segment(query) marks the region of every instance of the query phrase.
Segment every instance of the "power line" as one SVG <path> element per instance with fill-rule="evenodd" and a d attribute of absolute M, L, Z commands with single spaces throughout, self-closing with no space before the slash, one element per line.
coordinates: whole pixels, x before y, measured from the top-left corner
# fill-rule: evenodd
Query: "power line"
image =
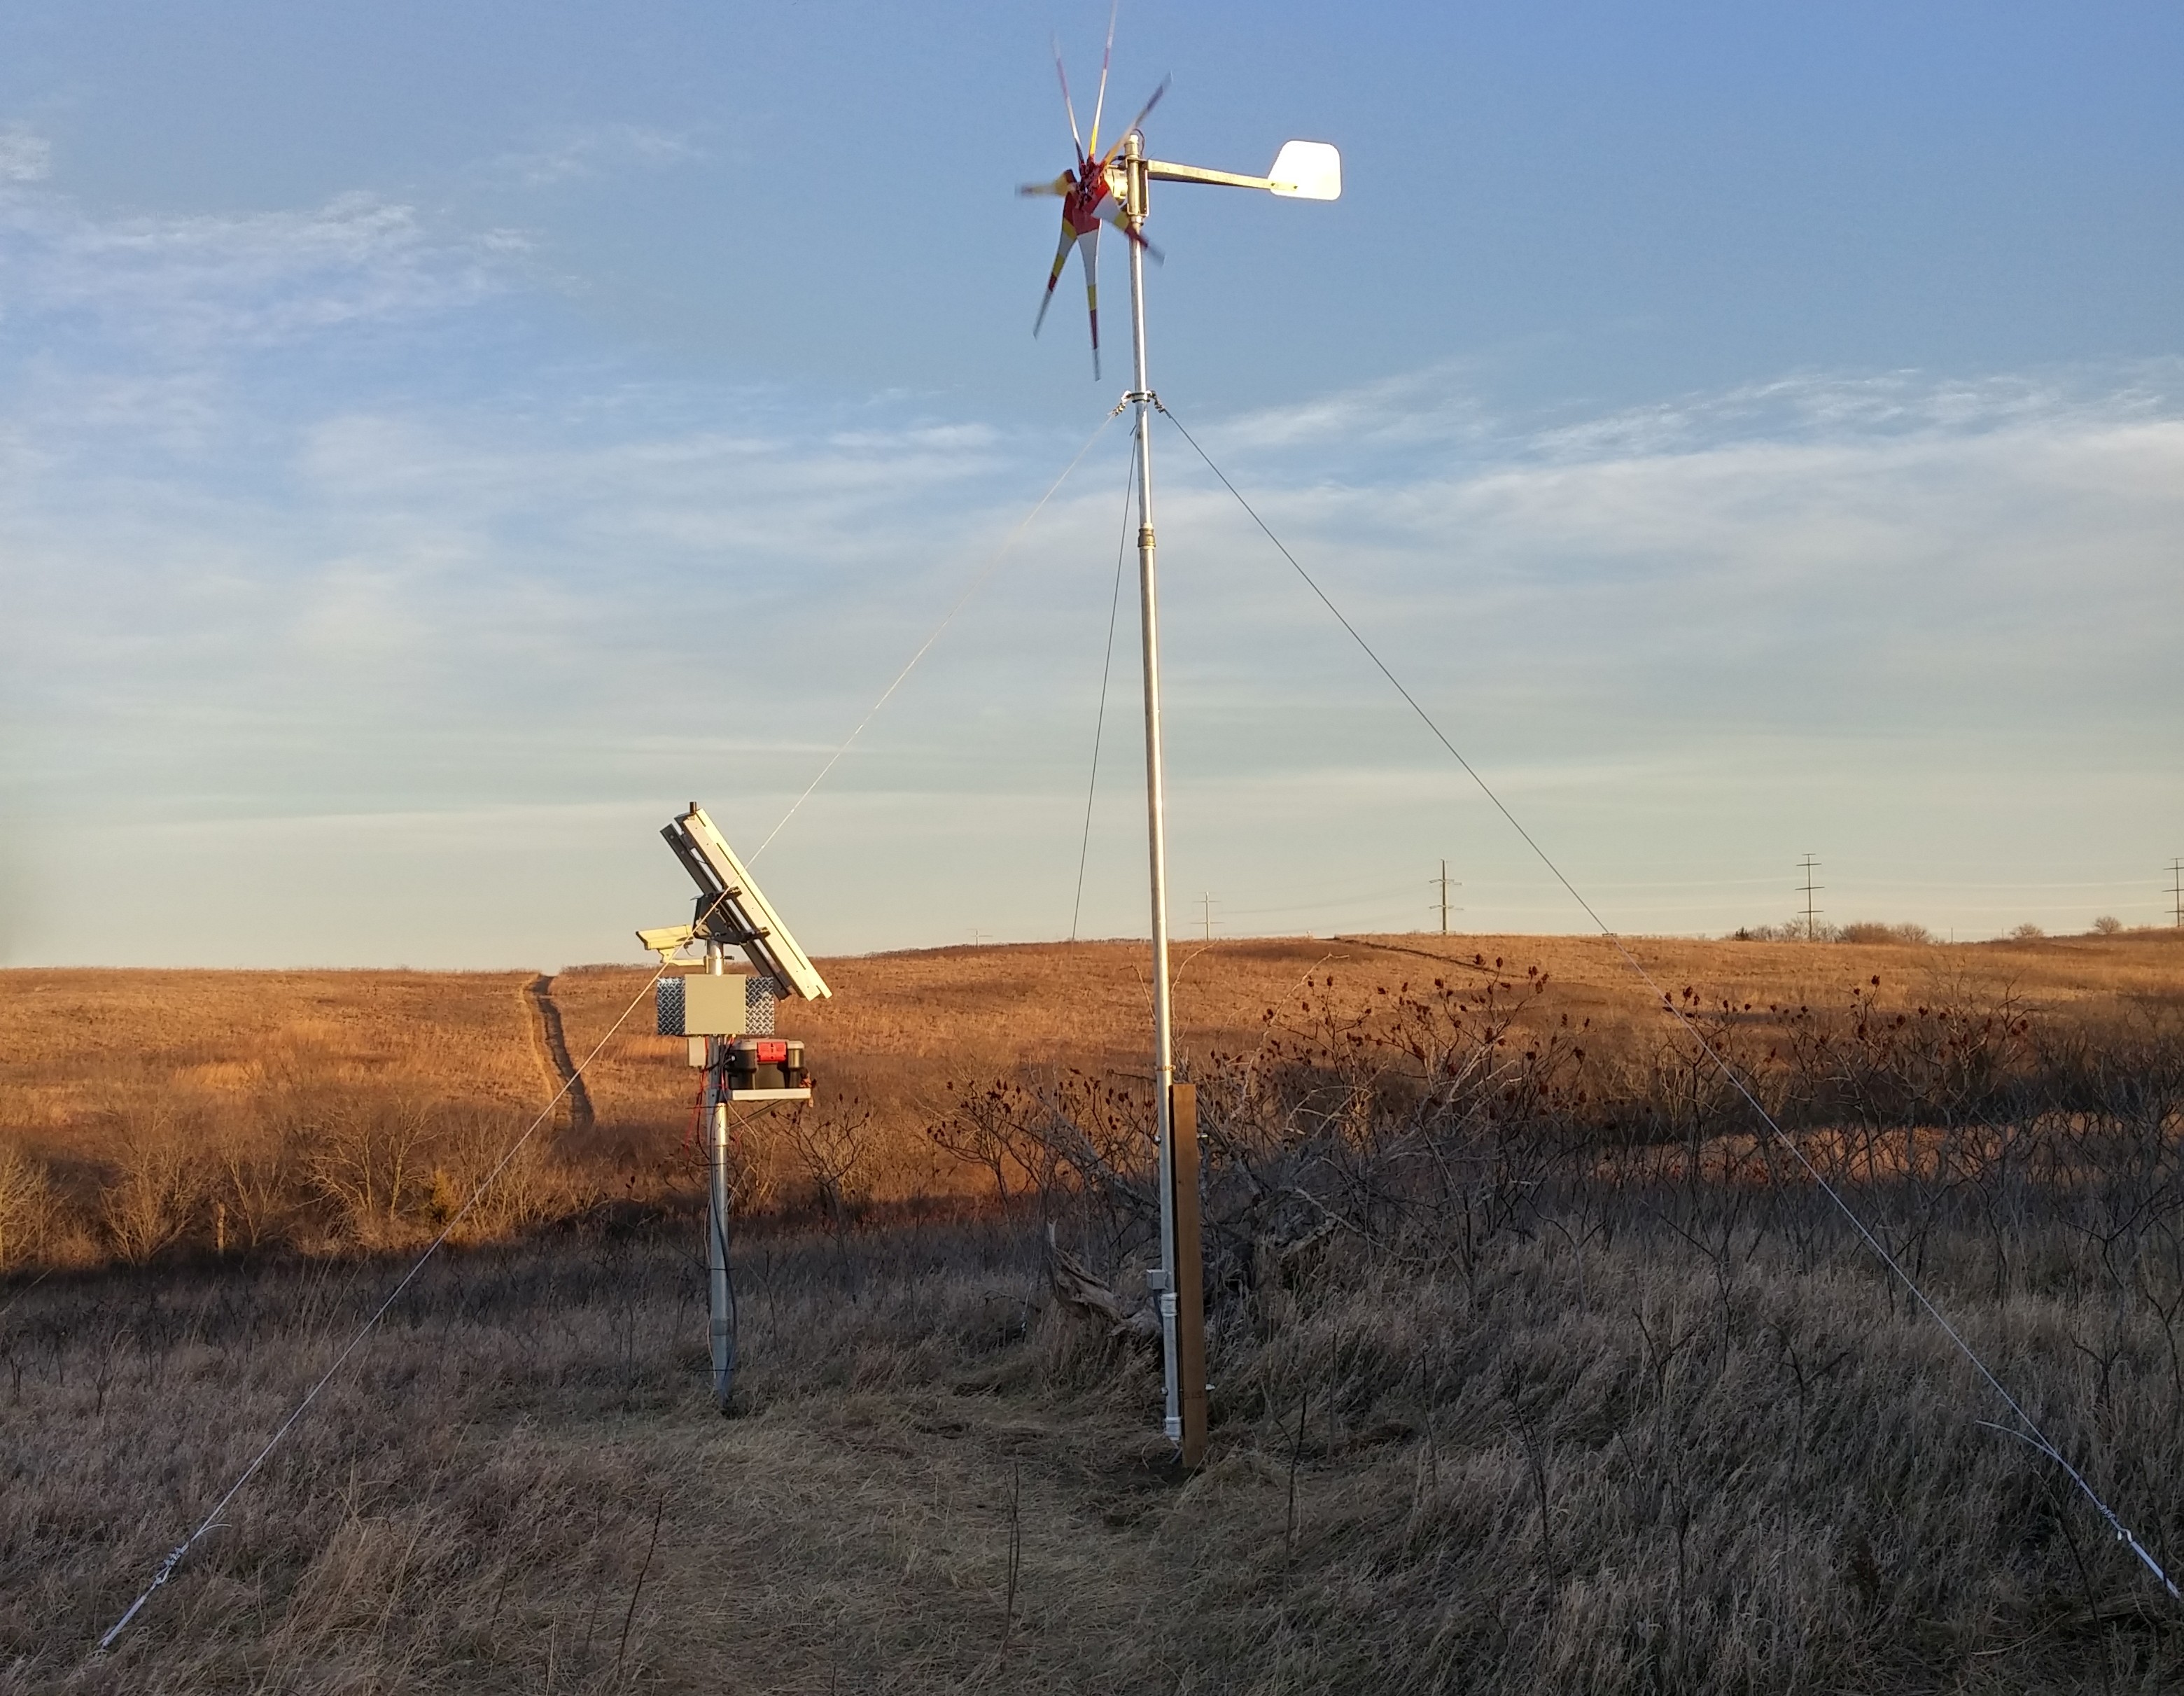
<path fill-rule="evenodd" d="M 2176 928 L 2184 929 L 2184 859 L 2173 859 L 2170 869 L 2172 875 L 2172 897 L 2174 916 L 2173 921 Z"/>
<path fill-rule="evenodd" d="M 1814 883 L 1813 876 L 1819 864 L 1814 856 L 1808 853 L 1803 856 L 1800 867 L 1804 881 L 1800 889 L 1805 899 L 1805 918 L 1808 942 L 1816 941 L 1815 916 L 1819 910 L 1814 906 L 1813 896 L 1825 887 Z"/>
<path fill-rule="evenodd" d="M 1384 678 L 1594 924 L 1759 1120 L 1789 1151 L 1809 1179 L 1838 1210 L 1886 1269 L 1897 1279 L 2023 1427 L 2012 1432 L 2058 1465 L 2174 1600 L 2184 1601 L 2184 1593 L 2136 1536 L 2048 1437 L 2020 1404 L 1793 1138 L 1784 1131 L 1742 1078 L 1601 917 L 1384 661 L 1179 420 L 1162 405 L 1162 412 Z M 2179 894 L 2180 915 L 2184 915 L 2184 894 Z M 2179 871 L 2179 890 L 2184 890 L 2184 871 Z"/>
<path fill-rule="evenodd" d="M 1212 938 L 1212 931 L 1217 921 L 1212 917 L 1212 909 L 1216 898 L 1208 892 L 1205 892 L 1197 900 L 1201 908 L 1201 920 L 1203 927 L 1203 939 L 1209 943 Z"/>

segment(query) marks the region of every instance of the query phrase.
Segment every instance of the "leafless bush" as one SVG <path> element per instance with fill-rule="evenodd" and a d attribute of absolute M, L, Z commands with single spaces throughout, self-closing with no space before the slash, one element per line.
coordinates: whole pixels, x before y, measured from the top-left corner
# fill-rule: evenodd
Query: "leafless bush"
<path fill-rule="evenodd" d="M 2126 927 L 2122 920 L 2113 915 L 2103 915 L 2092 920 L 2092 929 L 2094 933 L 2104 937 L 2111 937 L 2121 933 Z"/>
<path fill-rule="evenodd" d="M 332 1205 L 348 1232 L 359 1243 L 375 1244 L 404 1236 L 404 1212 L 424 1201 L 432 1171 L 428 1146 L 437 1129 L 432 1111 L 426 1104 L 398 1098 L 351 1094 L 317 1107 L 291 1126 L 291 1132 L 309 1182 L 320 1198 Z"/>
<path fill-rule="evenodd" d="M 1729 940 L 1772 942 L 1831 942 L 1849 940 L 1841 926 L 1816 920 L 1810 921 L 1802 915 L 1795 915 L 1779 924 L 1741 926 L 1730 934 Z"/>
<path fill-rule="evenodd" d="M 437 1115 L 425 1150 L 431 1162 L 423 1198 L 424 1216 L 435 1226 L 448 1226 L 460 1215 L 460 1232 L 467 1241 L 490 1238 L 520 1232 L 578 1209 L 591 1198 L 580 1183 L 555 1161 L 542 1131 L 525 1137 L 528 1115 L 480 1109 L 443 1110 Z"/>
<path fill-rule="evenodd" d="M 1841 926 L 1836 940 L 1855 944 L 1901 944 L 1924 945 L 1933 942 L 1932 933 L 1925 926 L 1914 922 L 1853 921 Z"/>
<path fill-rule="evenodd" d="M 845 1104 L 800 1104 L 787 1115 L 784 1132 L 822 1213 L 838 1230 L 861 1197 L 860 1178 L 864 1165 L 872 1115 L 854 1103 Z"/>
<path fill-rule="evenodd" d="M 231 1245 L 250 1252 L 263 1249 L 284 1238 L 305 1198 L 299 1192 L 298 1165 L 292 1146 L 279 1126 L 259 1122 L 230 1128 L 212 1148 L 214 1205 L 222 1210 Z"/>
<path fill-rule="evenodd" d="M 1212 1285 L 1240 1293 L 1284 1280 L 1335 1232 L 1389 1246 L 1423 1228 L 1452 1232 L 1471 1258 L 1525 1216 L 1575 1114 L 1587 1112 L 1585 1026 L 1544 1012 L 1547 979 L 1535 969 L 1502 976 L 1480 959 L 1484 984 L 1377 987 L 1354 1005 L 1329 975 L 1314 977 L 1290 1007 L 1268 1009 L 1261 1041 L 1247 1052 L 1212 1054 L 1198 1066 L 1204 1229 Z M 1112 1276 L 1128 1254 L 1145 1246 L 1158 1215 L 1150 1100 L 1072 1072 L 1041 1084 L 1002 1082 L 959 1093 L 956 1109 L 929 1132 L 939 1145 L 989 1170 L 999 1196 L 1032 1192 L 1050 1219 L 1072 1197 L 1101 1269 Z"/>
<path fill-rule="evenodd" d="M 1199 1061 L 1202 1209 L 1212 1299 L 1251 1311 L 1312 1283 L 1317 1268 L 1340 1256 L 1451 1271 L 1469 1287 L 1502 1241 L 1551 1231 L 1580 1259 L 1638 1207 L 1704 1251 L 1726 1284 L 1761 1230 L 1772 1227 L 1808 1254 L 1843 1226 L 1808 1181 L 1813 1173 L 1888 1199 L 1881 1234 L 1918 1271 L 1950 1231 L 1984 1238 L 2001 1289 L 2029 1275 L 2011 1241 L 2034 1218 L 2097 1245 L 2119 1294 L 2160 1314 L 2184 1300 L 2184 1168 L 2177 1132 L 2184 1096 L 2184 1037 L 2151 1023 L 2137 1031 L 2040 1020 L 2007 991 L 1898 998 L 1874 976 L 1827 1005 L 1758 1005 L 1681 987 L 1649 1040 L 1605 1056 L 1591 1051 L 1586 1023 L 1556 1009 L 1546 976 L 1496 961 L 1484 983 L 1343 988 L 1325 976 L 1268 1017 L 1256 1048 Z M 999 1197 L 1033 1195 L 1047 1220 L 1075 1212 L 1082 1243 L 1110 1280 L 1150 1245 L 1156 1209 L 1148 1102 L 1067 1079 L 964 1091 L 933 1140 L 993 1173 Z"/>
<path fill-rule="evenodd" d="M 131 1122 L 120 1132 L 112 1160 L 114 1175 L 98 1199 L 100 1221 L 117 1257 L 131 1264 L 141 1264 L 189 1234 L 212 1186 L 213 1172 L 202 1151 L 203 1128 L 159 1116 Z"/>
<path fill-rule="evenodd" d="M 47 1233 L 55 1198 L 42 1164 L 11 1144 L 0 1144 L 0 1272 L 30 1260 L 39 1250 Z"/>
<path fill-rule="evenodd" d="M 1457 1245 L 1466 1261 L 1529 1212 L 1572 1114 L 1587 1109 L 1585 1026 L 1546 1011 L 1547 977 L 1534 967 L 1521 974 L 1496 959 L 1485 983 L 1377 986 L 1351 999 L 1330 974 L 1309 985 L 1292 1007 L 1268 1009 L 1263 1040 L 1252 1053 L 1213 1057 L 1201 1081 L 1207 1230 L 1218 1282 L 1238 1289 L 1262 1285 L 1334 1233 L 1385 1251 L 1423 1230 Z"/>
<path fill-rule="evenodd" d="M 926 1134 L 937 1147 L 967 1164 L 980 1167 L 991 1177 L 995 1199 L 1005 1206 L 1017 1193 L 1052 1182 L 1058 1159 L 1047 1141 L 1029 1134 L 1024 1122 L 1028 1108 L 1036 1113 L 1034 1098 L 1022 1086 L 1002 1079 L 980 1087 L 967 1088 L 952 1080 L 945 1086 L 952 1099 L 948 1111 L 926 1126 Z"/>
<path fill-rule="evenodd" d="M 1069 1205 L 1097 1220 L 1106 1268 L 1112 1271 L 1119 1253 L 1157 1215 L 1158 1201 L 1150 1165 L 1154 1143 L 1152 1104 L 1147 1094 L 1071 1069 L 1034 1082 L 1000 1080 L 978 1087 L 950 1084 L 950 1109 L 926 1127 L 928 1137 L 941 1149 L 987 1171 L 1002 1204 L 1026 1193 L 1035 1198 L 1041 1217 L 1051 1220 L 1059 1206 Z"/>
<path fill-rule="evenodd" d="M 2028 921 L 2019 925 L 2013 928 L 2009 933 L 2012 937 L 2020 940 L 2032 940 L 2043 938 L 2047 934 L 2044 929 L 2036 923 Z"/>

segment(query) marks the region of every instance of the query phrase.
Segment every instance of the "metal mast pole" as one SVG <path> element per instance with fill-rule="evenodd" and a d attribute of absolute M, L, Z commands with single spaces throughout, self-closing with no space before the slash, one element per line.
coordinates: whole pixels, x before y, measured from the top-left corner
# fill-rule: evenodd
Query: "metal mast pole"
<path fill-rule="evenodd" d="M 735 1345 L 727 1252 L 728 1187 L 728 1119 L 726 1037 L 708 1037 L 707 1097 L 709 1100 L 707 1248 L 710 1359 L 715 1399 L 723 1413 L 729 1409 L 735 1368 Z M 722 945 L 709 940 L 706 945 L 706 969 L 709 975 L 722 975 L 726 966 Z"/>
<path fill-rule="evenodd" d="M 1171 1441 L 1182 1441 L 1183 1422 L 1178 1378 L 1177 1265 L 1171 1087 L 1174 1073 L 1170 1017 L 1162 754 L 1160 709 L 1155 538 L 1150 490 L 1150 415 L 1154 397 L 1149 381 L 1144 303 L 1143 247 L 1134 240 L 1128 243 L 1135 387 L 1126 398 L 1135 409 L 1143 676 L 1144 679 L 1155 1050 L 1155 1093 L 1161 1213 L 1160 1310 L 1162 1332 L 1166 1432 Z M 1127 177 L 1127 213 L 1132 231 L 1140 228 L 1146 216 L 1148 185 L 1141 136 L 1134 130 L 1123 139 L 1123 161 Z"/>

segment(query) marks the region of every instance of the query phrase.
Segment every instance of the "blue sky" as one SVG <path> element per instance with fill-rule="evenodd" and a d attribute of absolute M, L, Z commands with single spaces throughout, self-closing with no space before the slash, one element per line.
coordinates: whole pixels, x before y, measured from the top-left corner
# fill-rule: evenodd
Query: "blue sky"
<path fill-rule="evenodd" d="M 694 797 L 745 846 L 762 839 L 967 585 L 999 565 L 759 864 L 777 905 L 822 951 L 1067 932 L 1124 489 L 1123 426 L 1110 425 L 1033 525 L 1005 544 L 1124 387 L 1122 256 L 1106 254 L 1108 380 L 1094 382 L 1073 288 L 1032 339 L 1055 209 L 1011 192 L 1067 161 L 1050 33 L 1088 104 L 1106 16 L 1097 7 L 13 5 L 0 26 L 0 959 L 532 965 L 619 957 L 684 898 L 656 825 Z M 1333 206 L 1172 187 L 1156 198 L 1150 325 L 1156 386 L 1614 925 L 1708 932 L 1785 915 L 1801 854 L 1819 855 L 1832 917 L 1914 919 L 1963 935 L 2166 917 L 2162 867 L 2184 848 L 2175 650 L 2184 617 L 2184 16 L 2170 6 L 1237 8 L 1125 5 L 1112 100 L 1126 113 L 1173 74 L 1150 138 L 1160 155 L 1250 172 L 1292 134 L 1342 146 L 1346 195 Z M 1578 929 L 1551 882 L 1172 434 L 1157 439 L 1177 906 L 1210 891 L 1223 933 L 1418 926 L 1444 855 L 1473 927 Z M 1084 905 L 1089 935 L 1144 929 L 1134 641 L 1126 590 Z"/>

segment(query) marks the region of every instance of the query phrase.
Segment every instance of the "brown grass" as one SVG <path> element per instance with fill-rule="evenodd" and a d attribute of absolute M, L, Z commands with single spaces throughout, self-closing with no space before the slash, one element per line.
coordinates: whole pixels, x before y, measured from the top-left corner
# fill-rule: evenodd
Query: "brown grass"
<path fill-rule="evenodd" d="M 946 1082 L 1076 1068 L 1145 1080 L 1151 1007 L 1143 943 L 1094 943 L 917 951 L 823 962 L 835 1000 L 783 1009 L 783 1028 L 805 1038 L 828 1097 L 871 1109 L 877 1126 L 864 1189 L 875 1200 L 959 1190 L 967 1176 L 960 1164 L 940 1158 L 919 1133 L 946 1109 Z M 2184 939 L 2155 932 L 2123 937 L 1941 947 L 1723 943 L 1634 938 L 1627 946 L 1665 987 L 1703 984 L 1709 997 L 1787 1004 L 1840 1001 L 1847 987 L 1880 975 L 1894 998 L 2014 996 L 2022 1006 L 2101 1022 L 2132 1009 L 2184 1006 Z M 1222 943 L 1177 947 L 1174 1015 L 1179 1056 L 1186 1065 L 1256 1041 L 1268 1008 L 1289 1005 L 1314 977 L 1362 991 L 1445 976 L 1453 982 L 1491 981 L 1498 962 L 1518 972 L 1535 965 L 1555 982 L 1557 1011 L 1592 1020 L 1606 1042 L 1650 1042 L 1658 1025 L 1647 991 L 1605 940 L 1564 937 L 1390 936 Z M 611 1043 L 588 1074 L 599 1120 L 596 1156 L 633 1168 L 667 1126 L 681 1136 L 695 1087 L 672 1042 L 644 1035 L 641 1018 Z M 596 968 L 566 974 L 554 983 L 573 1054 L 588 1054 L 646 976 L 632 969 Z"/>
<path fill-rule="evenodd" d="M 524 974 L 42 970 L 0 971 L 0 1156 L 25 1176 L 0 1170 L 0 1269 L 33 1256 L 76 1264 L 169 1251 L 402 1243 L 437 1231 L 469 1179 L 549 1099 L 560 1077 Z M 942 1152 L 926 1132 L 950 1110 L 948 1084 L 1082 1071 L 1144 1081 L 1150 1008 L 1142 944 L 1103 943 L 945 949 L 827 960 L 834 1001 L 784 1008 L 783 1028 L 809 1041 L 826 1103 L 794 1126 L 778 1116 L 748 1125 L 741 1138 L 746 1201 L 763 1207 L 829 1198 L 853 1206 L 985 1193 L 977 1169 Z M 1830 1003 L 1876 976 L 1888 1000 L 2011 998 L 2020 1009 L 2094 1023 L 2184 1005 L 2184 937 L 2138 931 L 2119 936 L 1944 947 L 1632 940 L 1628 946 L 1665 987 L 1702 985 L 1708 1004 Z M 1178 1050 L 1187 1067 L 1258 1041 L 1265 1013 L 1332 977 L 1337 991 L 1493 981 L 1498 969 L 1537 968 L 1554 982 L 1557 1013 L 1590 1021 L 1602 1050 L 1644 1051 L 1663 1035 L 1646 990 L 1604 940 L 1567 937 L 1396 936 L 1180 945 L 1175 953 Z M 585 1073 L 589 1116 L 564 1106 L 499 1204 L 467 1225 L 471 1236 L 604 1198 L 655 1201 L 681 1182 L 697 1078 L 641 1008 Z M 565 972 L 545 987 L 573 1056 L 588 1056 L 649 974 L 634 967 Z"/>
<path fill-rule="evenodd" d="M 1150 1433 L 1158 1394 L 1150 1360 L 1086 1332 L 1045 1299 L 1034 1233 L 1005 1221 L 747 1237 L 739 1246 L 746 1374 L 740 1419 L 709 1412 L 685 1234 L 592 1228 L 525 1247 L 462 1252 L 435 1267 L 107 1660 L 83 1657 L 380 1294 L 393 1267 L 282 1265 L 49 1280 L 8 1315 L 0 1360 L 10 1486 L 0 1499 L 0 1691 L 1088 1691 L 2164 1690 L 2184 1671 L 2176 1621 L 2050 1468 L 1975 1421 L 1993 1410 L 1959 1359 L 1837 1239 L 1802 1247 L 1728 1210 L 1680 1207 L 1674 1187 L 1629 1193 L 1611 1220 L 1572 1207 L 1495 1241 L 1468 1267 L 1385 1262 L 1351 1248 L 1229 1310 L 1216 1337 L 1212 1464 L 1184 1480 Z M 2184 1539 L 2184 1434 L 2159 1322 L 2101 1276 L 2092 1245 L 2048 1229 L 2024 1237 L 2046 1268 L 1997 1298 L 1979 1234 L 1959 1228 L 1935 1243 L 1929 1276 L 2075 1454 L 2160 1549 Z"/>
<path fill-rule="evenodd" d="M 1143 1292 L 1141 984 L 1128 948 L 1007 948 L 827 963 L 838 1002 L 796 1012 L 832 1098 L 825 1122 L 747 1138 L 747 1194 L 794 1202 L 854 1154 L 822 1221 L 749 1221 L 736 1243 L 744 1372 L 738 1419 L 709 1411 L 678 1044 L 626 1034 L 602 1057 L 591 1126 L 560 1124 L 517 1206 L 432 1265 L 108 1660 L 85 1654 L 383 1296 L 449 1185 L 547 1098 L 518 977 L 238 976 L 31 974 L 0 977 L 1 1229 L 21 1172 L 56 1186 L 70 1222 L 0 1292 L 0 1696 L 36 1691 L 1390 1691 L 2169 1690 L 2184 1677 L 2184 1622 L 2048 1462 L 1980 1421 L 2003 1416 L 1970 1369 L 1724 1097 L 1595 943 L 1385 939 L 1225 945 L 1185 961 L 1179 1009 L 1209 1135 L 1212 1464 L 1184 1478 L 1155 1436 L 1156 1363 L 1050 1297 L 1045 1226 L 1134 1304 Z M 1645 943 L 1649 959 L 2104 1494 L 2171 1563 L 2184 1559 L 2184 1052 L 2173 1021 L 2184 948 L 2129 937 L 1951 949 Z M 921 1187 L 991 1188 L 917 1131 L 997 1079 L 1015 1202 L 1008 1211 L 886 1208 Z M 308 1213 L 265 1237 L 320 1251 L 210 1256 L 198 1178 L 243 1206 L 228 1159 Z M 583 1055 L 643 976 L 606 970 L 555 980 L 571 1049 Z M 337 1087 L 296 1066 L 252 1073 L 254 1040 L 331 1057 Z M 131 1210 L 187 1228 L 163 1246 L 138 1233 Z M 312 1176 L 314 1137 L 348 1164 Z M 473 1066 L 510 1093 L 466 1098 Z"/>

